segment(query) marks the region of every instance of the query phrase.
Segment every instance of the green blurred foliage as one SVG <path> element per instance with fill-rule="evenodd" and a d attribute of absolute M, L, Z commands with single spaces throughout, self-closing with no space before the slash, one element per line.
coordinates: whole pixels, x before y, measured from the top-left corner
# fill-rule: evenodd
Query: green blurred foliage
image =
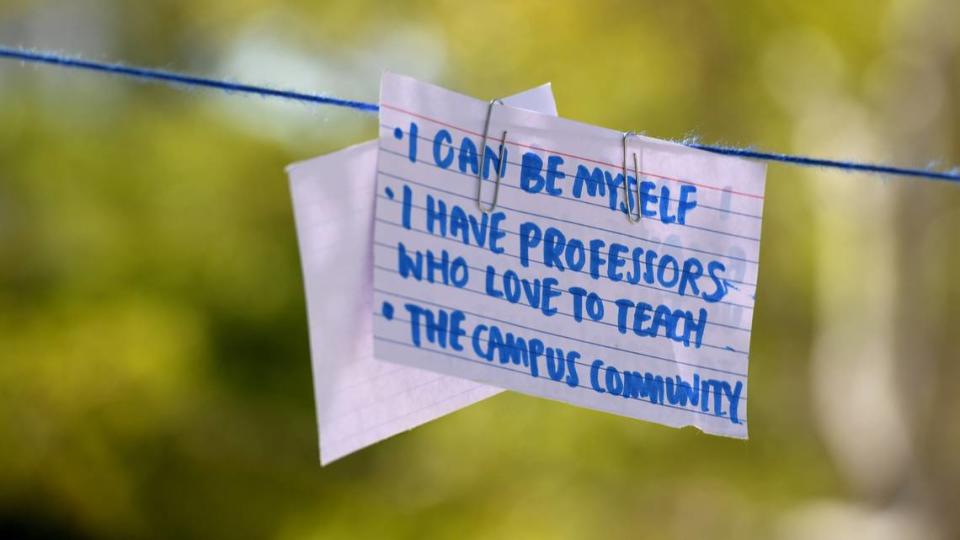
<path fill-rule="evenodd" d="M 751 353 L 749 442 L 676 430 L 507 393 L 320 469 L 317 452 L 304 300 L 284 165 L 376 136 L 376 120 L 363 114 L 137 84 L 130 81 L 5 62 L 0 67 L 0 533 L 9 537 L 108 538 L 635 538 L 767 538 L 779 531 L 781 518 L 809 501 L 855 496 L 826 449 L 813 410 L 809 361 L 817 327 L 815 201 L 808 173 L 773 165 L 768 174 L 760 283 Z M 890 130 L 875 135 L 896 148 L 885 161 L 939 158 L 956 163 L 960 67 L 960 37 L 941 28 L 959 20 L 952 6 L 900 1 L 694 2 L 561 1 L 269 2 L 262 0 L 16 2 L 0 3 L 0 41 L 289 87 L 375 100 L 380 69 L 403 71 L 487 99 L 552 80 L 562 116 L 665 138 L 685 137 L 803 152 L 793 144 L 805 119 L 790 106 L 796 96 L 842 95 Z M 940 316 L 924 323 L 943 388 L 932 395 L 917 458 L 926 472 L 942 478 L 929 511 L 956 534 L 956 519 L 945 510 L 960 504 L 957 348 L 952 330 L 960 324 L 960 211 L 960 188 L 910 182 L 910 194 L 925 204 L 899 207 L 905 250 L 916 233 L 940 239 L 939 258 L 918 263 L 922 291 L 900 282 L 896 293 L 915 310 L 936 302 Z M 935 41 L 943 92 L 938 114 L 920 130 L 935 137 L 905 140 L 890 112 L 904 103 L 875 99 L 870 82 L 878 62 L 901 51 L 918 55 L 924 40 Z M 908 40 L 895 31 L 918 13 L 929 14 Z M 297 65 L 323 67 L 314 78 L 303 79 Z M 832 148 L 835 157 L 857 157 L 857 149 Z M 302 60 L 283 71 L 270 60 Z M 902 102 L 926 100 L 928 95 L 905 95 Z"/>

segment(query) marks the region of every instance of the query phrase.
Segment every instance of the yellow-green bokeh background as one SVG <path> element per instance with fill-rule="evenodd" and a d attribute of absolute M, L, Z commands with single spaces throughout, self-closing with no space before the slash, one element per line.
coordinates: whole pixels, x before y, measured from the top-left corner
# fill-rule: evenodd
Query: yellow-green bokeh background
<path fill-rule="evenodd" d="M 750 440 L 746 442 L 676 430 L 508 393 L 319 468 L 304 301 L 285 165 L 376 136 L 376 118 L 356 112 L 135 83 L 128 80 L 1 61 L 0 66 L 0 536 L 9 538 L 960 538 L 960 239 L 960 186 L 773 166 L 768 170 L 760 277 L 750 362 Z M 960 5 L 949 0 L 713 1 L 342 2 L 241 0 L 97 1 L 0 0 L 0 42 L 374 101 L 383 68 L 406 73 L 482 98 L 499 97 L 551 80 L 563 117 L 675 140 L 693 134 L 708 142 L 909 165 L 960 163 Z"/>

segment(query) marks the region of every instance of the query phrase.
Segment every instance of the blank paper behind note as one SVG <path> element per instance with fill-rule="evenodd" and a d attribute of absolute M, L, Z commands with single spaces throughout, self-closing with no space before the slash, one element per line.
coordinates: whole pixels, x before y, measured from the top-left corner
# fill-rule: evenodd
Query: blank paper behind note
<path fill-rule="evenodd" d="M 324 156 L 292 165 L 288 168 L 306 291 L 314 383 L 320 440 L 320 460 L 325 464 L 398 433 L 405 431 L 498 393 L 499 389 L 466 380 L 374 359 L 372 325 L 372 236 L 377 164 L 377 141 L 371 141 Z M 556 110 L 549 84 L 504 100 L 509 104 L 555 115 Z"/>

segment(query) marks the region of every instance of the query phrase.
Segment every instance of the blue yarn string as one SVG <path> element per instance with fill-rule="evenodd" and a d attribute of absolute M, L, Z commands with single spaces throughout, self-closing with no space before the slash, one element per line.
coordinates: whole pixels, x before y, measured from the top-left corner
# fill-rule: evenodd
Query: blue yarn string
<path fill-rule="evenodd" d="M 835 160 L 760 151 L 744 148 L 709 145 L 690 142 L 683 142 L 686 146 L 719 154 L 743 157 L 773 162 L 777 162 L 809 167 L 838 169 L 850 172 L 862 172 L 924 178 L 960 182 L 960 172 L 940 172 L 935 170 L 906 168 L 884 165 L 855 162 L 851 161 Z"/>
<path fill-rule="evenodd" d="M 38 63 L 125 76 L 143 80 L 158 81 L 173 85 L 210 88 L 231 93 L 243 93 L 292 100 L 314 104 L 337 106 L 369 112 L 376 112 L 380 109 L 377 104 L 306 93 L 282 90 L 266 87 L 243 84 L 155 69 L 89 61 L 47 52 L 34 52 L 0 46 L 0 58 L 14 59 L 30 63 Z"/>
<path fill-rule="evenodd" d="M 91 61 L 54 53 L 29 51 L 0 45 L 0 58 L 17 60 L 28 63 L 36 63 L 124 76 L 142 80 L 157 81 L 176 86 L 197 87 L 213 89 L 231 93 L 249 94 L 296 101 L 312 104 L 336 106 L 371 113 L 379 111 L 378 104 L 323 95 L 283 90 L 269 87 L 244 84 L 156 69 L 130 66 L 120 64 Z M 851 172 L 861 172 L 960 182 L 960 172 L 943 172 L 926 169 L 907 168 L 842 160 L 835 160 L 753 150 L 753 149 L 702 144 L 688 141 L 683 143 L 689 147 L 721 154 L 808 167 L 836 169 Z"/>

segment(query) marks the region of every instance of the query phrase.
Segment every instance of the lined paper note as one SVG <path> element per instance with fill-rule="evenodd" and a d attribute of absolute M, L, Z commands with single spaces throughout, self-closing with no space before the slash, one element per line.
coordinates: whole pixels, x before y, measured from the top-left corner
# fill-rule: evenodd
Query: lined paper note
<path fill-rule="evenodd" d="M 624 138 L 619 132 L 500 105 L 491 108 L 486 153 L 479 157 L 488 104 L 404 76 L 384 74 L 381 91 L 381 123 L 374 246 L 374 328 L 376 357 L 543 397 L 677 427 L 692 425 L 712 434 L 747 437 L 747 368 L 758 264 L 765 166 L 645 137 L 627 138 L 627 197 L 624 193 Z M 503 174 L 496 209 L 487 215 L 476 207 L 477 171 L 483 165 L 482 199 L 484 206 L 492 204 L 498 167 Z M 627 221 L 625 202 L 640 222 Z M 505 131 L 504 160 L 497 159 Z M 642 172 L 637 185 L 634 164 Z"/>
<path fill-rule="evenodd" d="M 373 356 L 372 319 L 372 236 L 377 154 L 377 142 L 372 141 L 288 167 L 306 291 L 321 460 L 325 464 L 374 443 L 454 411 L 497 393 L 499 389 L 458 378 L 375 360 Z M 504 100 L 505 102 L 555 115 L 556 110 L 549 84 Z"/>

